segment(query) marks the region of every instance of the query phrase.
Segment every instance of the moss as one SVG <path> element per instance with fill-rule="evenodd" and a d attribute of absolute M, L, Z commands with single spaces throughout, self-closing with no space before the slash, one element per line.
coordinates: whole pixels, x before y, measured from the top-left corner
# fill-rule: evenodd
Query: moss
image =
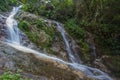
<path fill-rule="evenodd" d="M 0 80 L 24 80 L 20 74 L 18 73 L 13 73 L 9 71 L 8 72 L 4 72 L 4 74 L 0 76 Z"/>

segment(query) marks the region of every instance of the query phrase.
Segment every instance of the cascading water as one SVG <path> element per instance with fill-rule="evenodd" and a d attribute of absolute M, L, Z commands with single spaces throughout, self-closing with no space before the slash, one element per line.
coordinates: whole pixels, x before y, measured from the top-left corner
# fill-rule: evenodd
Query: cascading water
<path fill-rule="evenodd" d="M 68 41 L 65 39 L 64 40 L 66 44 L 69 53 L 70 53 L 69 55 L 71 59 L 71 61 L 74 63 L 69 63 L 65 61 L 64 61 L 61 59 L 54 57 L 46 55 L 48 54 L 41 53 L 26 47 L 20 45 L 19 30 L 17 26 L 18 26 L 17 23 L 17 22 L 14 18 L 15 14 L 18 12 L 21 7 L 21 6 L 17 7 L 14 7 L 10 15 L 7 19 L 6 22 L 8 29 L 8 30 L 10 33 L 10 37 L 9 42 L 8 44 L 13 47 L 21 51 L 28 53 L 32 53 L 38 57 L 41 58 L 49 59 L 59 62 L 59 63 L 67 65 L 76 70 L 82 71 L 83 73 L 90 77 L 94 78 L 98 80 L 112 80 L 108 75 L 101 71 L 95 68 L 93 68 L 80 64 L 76 63 L 76 60 L 74 56 L 73 56 L 71 51 L 69 47 L 70 47 Z M 65 38 L 64 32 L 64 30 L 61 30 L 61 27 L 60 30 L 61 31 L 64 38 Z M 17 44 L 14 44 L 15 43 Z"/>
<path fill-rule="evenodd" d="M 57 21 L 57 28 L 61 34 L 63 38 L 64 42 L 66 46 L 66 48 L 69 58 L 70 59 L 72 63 L 79 63 L 79 62 L 75 57 L 70 47 L 70 45 L 65 34 L 65 30 L 61 27 L 59 23 Z"/>
<path fill-rule="evenodd" d="M 96 49 L 95 45 L 92 44 L 91 47 L 93 51 L 92 52 L 93 55 L 96 60 L 97 55 L 96 54 Z"/>
<path fill-rule="evenodd" d="M 78 62 L 82 62 L 80 61 L 78 61 L 77 58 L 75 58 L 74 54 L 71 49 L 70 47 L 69 40 L 68 42 L 67 38 L 64 28 L 61 26 L 60 26 L 59 22 L 56 22 L 57 26 L 57 28 L 61 34 L 63 38 L 64 42 L 65 43 L 67 52 L 69 56 L 70 61 L 71 59 L 72 64 L 70 64 L 73 68 L 83 71 L 84 73 L 95 78 L 98 78 L 98 76 L 97 77 L 93 75 L 100 74 L 99 75 L 104 74 L 106 74 L 101 71 L 100 70 L 88 67 L 81 64 Z M 103 76 L 99 76 L 99 78 L 101 78 L 102 80 L 105 78 Z M 94 50 L 94 55 L 95 53 L 95 49 L 93 46 Z M 99 73 L 99 72 L 100 72 L 101 73 Z"/>
<path fill-rule="evenodd" d="M 12 43 L 19 44 L 20 44 L 20 38 L 19 33 L 18 24 L 16 20 L 15 21 L 14 17 L 22 6 L 18 6 L 20 7 L 13 7 L 13 8 L 12 12 L 11 12 L 9 17 L 8 17 L 6 21 L 6 25 L 8 29 L 9 33 L 9 37 L 8 41 Z"/>

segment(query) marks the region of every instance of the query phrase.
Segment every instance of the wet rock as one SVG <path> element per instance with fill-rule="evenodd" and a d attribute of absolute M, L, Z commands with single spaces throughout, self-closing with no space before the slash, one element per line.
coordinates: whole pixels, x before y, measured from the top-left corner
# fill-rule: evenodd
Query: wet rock
<path fill-rule="evenodd" d="M 15 71 L 16 70 L 14 62 L 10 61 L 9 61 L 5 63 L 4 67 L 5 69 Z"/>
<path fill-rule="evenodd" d="M 70 45 L 71 43 L 71 48 L 73 52 L 79 63 L 83 63 L 82 62 L 80 58 L 81 55 L 80 48 L 72 38 L 71 37 L 71 41 Z"/>
<path fill-rule="evenodd" d="M 48 77 L 42 76 L 35 75 L 28 73 L 23 73 L 23 75 L 22 73 L 23 77 L 27 77 L 31 79 L 38 80 L 51 80 L 47 78 Z"/>
<path fill-rule="evenodd" d="M 32 53 L 27 52 L 29 53 L 25 52 L 27 51 L 23 52 L 19 50 L 15 50 L 17 49 L 13 48 L 5 43 L 0 41 L 0 54 L 4 56 L 0 56 L 2 58 L 4 58 L 4 60 L 0 60 L 0 64 L 2 61 L 3 67 L 1 65 L 1 68 L 5 70 L 5 69 L 13 71 L 17 71 L 18 69 L 22 69 L 23 72 L 21 73 L 25 76 L 29 78 L 32 78 L 34 80 L 87 80 L 90 78 L 85 77 L 83 73 L 81 72 L 70 69 L 67 65 L 59 63 L 58 62 L 51 59 L 48 59 L 38 55 L 39 54 L 35 54 L 31 52 Z"/>
<path fill-rule="evenodd" d="M 1 41 L 5 41 L 7 39 L 5 39 L 7 36 L 6 29 L 5 20 L 7 19 L 0 16 L 0 39 Z"/>
<path fill-rule="evenodd" d="M 110 70 L 103 64 L 102 59 L 96 59 L 94 62 L 95 67 L 96 67 L 104 71 L 105 72 L 110 73 Z"/>

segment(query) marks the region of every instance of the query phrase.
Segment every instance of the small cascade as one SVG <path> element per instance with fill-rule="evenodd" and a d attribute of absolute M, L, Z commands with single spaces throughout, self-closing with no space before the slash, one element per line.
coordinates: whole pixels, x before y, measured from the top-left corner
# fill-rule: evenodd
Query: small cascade
<path fill-rule="evenodd" d="M 89 46 L 91 50 L 90 54 L 91 52 L 91 54 L 94 58 L 95 60 L 97 58 L 96 49 L 96 47 L 94 43 L 94 38 L 91 33 L 87 32 L 88 37 L 87 40 L 86 40 L 89 45 Z"/>
<path fill-rule="evenodd" d="M 8 30 L 10 34 L 9 33 L 10 38 L 8 39 L 9 43 L 8 44 L 12 47 L 13 47 L 18 50 L 23 51 L 21 52 L 31 53 L 37 56 L 36 57 L 36 58 L 40 58 L 49 59 L 57 62 L 63 64 L 67 65 L 71 68 L 76 70 L 79 71 L 83 72 L 86 76 L 88 76 L 97 80 L 112 80 L 107 74 L 103 72 L 98 69 L 89 67 L 82 64 L 80 64 L 76 61 L 78 61 L 73 54 L 70 48 L 70 45 L 65 35 L 65 30 L 62 28 L 61 27 L 59 23 L 57 23 L 57 26 L 62 35 L 65 42 L 66 47 L 67 51 L 69 54 L 70 59 L 72 63 L 67 62 L 62 60 L 62 59 L 55 57 L 47 55 L 48 54 L 41 53 L 37 51 L 31 49 L 24 46 L 20 45 L 20 41 L 19 30 L 17 26 L 18 26 L 17 22 L 14 18 L 15 14 L 17 14 L 17 13 L 22 6 L 18 6 L 20 7 L 14 7 L 9 17 L 7 18 L 6 23 Z"/>
<path fill-rule="evenodd" d="M 7 18 L 6 23 L 7 28 L 9 32 L 8 31 L 9 36 L 8 41 L 9 42 L 16 44 L 20 44 L 20 38 L 19 33 L 18 24 L 16 20 L 15 21 L 14 17 L 22 6 L 18 6 L 20 7 L 13 7 L 13 8 L 12 12 L 11 12 L 9 17 Z"/>
<path fill-rule="evenodd" d="M 66 36 L 65 30 L 61 27 L 59 23 L 57 21 L 57 28 L 61 34 L 63 38 L 64 42 L 66 46 L 66 48 L 69 58 L 72 63 L 79 63 L 81 61 L 77 60 L 77 57 L 76 59 L 72 51 L 69 43 Z"/>
<path fill-rule="evenodd" d="M 65 30 L 64 29 L 60 24 L 61 23 L 56 22 L 57 26 L 57 28 L 61 34 L 63 38 L 64 42 L 65 43 L 67 52 L 70 60 L 71 60 L 72 64 L 70 64 L 72 68 L 74 68 L 84 72 L 86 75 L 91 76 L 97 79 L 98 77 L 100 80 L 104 80 L 104 77 L 102 76 L 96 76 L 99 75 L 104 75 L 102 74 L 107 75 L 105 73 L 97 69 L 93 68 L 80 64 L 81 61 L 77 61 L 79 60 L 75 57 L 75 55 L 72 51 L 68 40 L 66 34 Z M 93 50 L 92 53 L 96 58 L 96 47 L 93 45 L 91 46 Z M 110 80 L 110 79 L 111 78 L 107 79 Z M 106 78 L 105 80 L 107 80 Z"/>
<path fill-rule="evenodd" d="M 96 52 L 96 48 L 94 44 L 92 44 L 91 47 L 93 51 L 92 50 L 92 54 L 96 60 L 97 57 Z"/>

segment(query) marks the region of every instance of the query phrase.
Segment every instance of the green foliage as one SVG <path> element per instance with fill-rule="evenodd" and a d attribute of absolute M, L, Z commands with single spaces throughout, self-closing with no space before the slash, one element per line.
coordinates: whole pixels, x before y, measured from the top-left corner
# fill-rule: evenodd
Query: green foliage
<path fill-rule="evenodd" d="M 20 1 L 24 3 L 23 6 L 22 10 L 23 9 L 25 11 L 26 11 L 37 14 L 40 13 L 41 13 L 41 0 L 23 0 L 25 1 Z"/>
<path fill-rule="evenodd" d="M 27 11 L 32 12 L 33 8 L 32 7 L 30 4 L 27 3 L 23 5 L 22 9 L 25 11 Z"/>
<path fill-rule="evenodd" d="M 94 34 L 95 38 L 95 42 L 97 46 L 101 48 L 103 53 L 106 54 L 112 55 L 115 54 L 120 54 L 119 47 L 120 47 L 118 43 L 119 41 L 119 34 L 120 28 L 119 30 L 120 23 L 119 25 L 120 19 L 120 15 L 119 10 L 120 12 L 120 6 L 118 6 L 120 2 L 120 0 L 80 0 L 82 1 L 76 0 L 51 0 L 51 2 L 47 3 L 44 2 L 45 0 L 44 1 L 40 0 L 20 0 L 23 4 L 23 10 L 39 15 L 42 15 L 48 17 L 46 18 L 50 18 L 58 20 L 66 24 L 66 28 L 72 37 L 73 36 L 76 40 L 77 38 L 78 43 L 83 43 L 85 40 L 86 34 L 85 36 L 84 29 L 88 31 L 93 34 Z M 54 29 L 50 29 L 45 27 L 43 26 L 47 26 L 43 24 L 42 23 L 39 19 L 38 22 L 33 22 L 35 21 L 31 22 L 34 24 L 36 23 L 37 25 L 37 29 L 39 30 L 41 29 L 42 30 L 46 31 L 47 32 L 46 33 L 51 35 L 52 37 L 53 35 L 51 32 Z M 10 8 L 7 6 L 9 2 L 8 2 L 5 0 L 1 0 L 1 2 L 0 4 L 3 5 L 3 3 L 7 4 L 5 7 L 1 6 L 0 6 L 1 8 L 0 9 L 5 10 L 4 8 Z M 16 0 L 10 0 L 12 4 L 13 3 L 17 1 Z M 50 30 L 50 34 L 48 30 L 48 32 L 45 30 L 49 29 Z M 80 44 L 81 46 L 84 45 L 84 46 L 87 44 Z M 69 19 L 73 19 L 74 17 L 74 21 Z M 27 27 L 24 27 L 23 29 L 26 28 L 27 30 Z M 52 8 L 52 9 L 50 8 L 51 6 Z M 23 24 L 24 26 L 25 24 L 25 23 Z M 41 27 L 42 25 L 43 27 Z M 37 32 L 36 34 L 38 34 Z M 26 25 L 27 26 L 27 23 Z"/>
<path fill-rule="evenodd" d="M 19 4 L 18 0 L 0 0 L 0 11 L 9 11 L 11 5 L 12 6 L 18 6 Z"/>
<path fill-rule="evenodd" d="M 55 27 L 51 26 L 48 27 L 44 21 L 43 23 L 43 20 L 38 19 L 36 24 L 34 24 L 38 27 L 37 28 L 42 30 L 45 31 L 46 34 L 50 35 L 50 42 L 53 41 L 54 35 L 54 28 Z"/>
<path fill-rule="evenodd" d="M 53 39 L 55 34 L 54 35 L 54 30 L 53 26 L 49 26 L 51 27 L 42 27 L 42 30 L 44 30 L 46 34 L 50 35 L 50 43 L 52 44 Z"/>
<path fill-rule="evenodd" d="M 70 32 L 71 36 L 75 36 L 73 37 L 84 39 L 85 37 L 85 31 L 78 25 L 77 25 L 75 21 L 77 21 L 75 19 L 72 19 L 68 20 L 65 24 L 66 31 L 67 30 Z"/>
<path fill-rule="evenodd" d="M 37 28 L 45 28 L 46 26 L 45 22 L 44 22 L 40 19 L 36 21 L 38 22 L 36 24 Z"/>
<path fill-rule="evenodd" d="M 0 80 L 24 80 L 19 73 L 15 73 L 17 74 L 10 72 L 5 72 L 4 74 L 0 76 Z"/>
<path fill-rule="evenodd" d="M 19 28 L 23 31 L 29 31 L 29 23 L 26 21 L 24 20 L 19 23 Z"/>
<path fill-rule="evenodd" d="M 39 14 L 45 16 L 49 18 L 56 19 L 58 19 L 62 21 L 62 20 L 66 20 L 71 17 L 73 17 L 73 10 L 74 6 L 73 5 L 73 1 L 71 0 L 61 0 L 63 1 L 57 0 L 51 0 L 51 2 L 47 3 L 46 4 L 43 0 L 43 2 L 40 0 L 41 1 L 37 0 L 33 1 L 33 0 L 32 1 L 28 1 L 26 0 L 26 2 L 23 6 L 23 10 L 33 13 L 39 15 Z"/>
<path fill-rule="evenodd" d="M 39 47 L 45 48 L 49 48 L 52 44 L 52 42 L 54 38 L 54 28 L 52 26 L 48 27 L 47 26 L 45 22 L 43 20 L 39 19 L 34 20 L 30 19 L 29 20 L 29 22 L 27 21 L 28 19 L 24 19 L 24 20 L 21 19 L 19 23 L 19 28 L 26 33 L 29 39 L 33 42 Z"/>
<path fill-rule="evenodd" d="M 20 0 L 21 2 L 25 4 L 26 0 Z"/>
<path fill-rule="evenodd" d="M 29 38 L 31 41 L 36 42 L 37 38 L 37 34 L 38 35 L 36 31 L 34 32 L 32 32 L 32 29 L 30 25 L 32 24 L 30 24 L 25 20 L 21 20 L 18 25 L 21 30 L 26 33 Z"/>
<path fill-rule="evenodd" d="M 52 5 L 53 3 L 55 7 L 54 12 L 54 19 L 58 19 L 57 20 L 59 19 L 60 21 L 64 21 L 68 19 L 73 17 L 74 13 L 73 9 L 74 11 L 74 7 L 73 2 L 72 0 L 61 0 L 63 1 L 57 0 L 59 1 L 55 3 L 55 0 L 53 0 L 52 3 Z"/>
<path fill-rule="evenodd" d="M 96 35 L 97 43 L 102 49 L 104 53 L 105 51 L 105 54 L 113 55 L 117 55 L 120 54 L 120 49 L 119 51 L 120 47 L 119 40 L 119 34 L 118 36 L 120 29 L 117 27 L 120 27 L 115 25 L 109 24 L 101 24 L 99 27 L 99 34 L 97 31 L 96 33 L 97 29 L 95 32 L 97 36 Z M 109 52 L 106 52 L 107 51 Z"/>
<path fill-rule="evenodd" d="M 77 20 L 81 21 L 80 22 L 80 23 L 84 29 L 92 33 L 95 37 L 95 41 L 96 45 L 100 48 L 103 54 L 114 55 L 119 55 L 120 53 L 119 34 L 120 28 L 119 30 L 120 23 L 119 25 L 120 20 L 119 16 L 120 16 L 119 14 L 120 6 L 118 6 L 120 2 L 120 1 L 116 0 L 92 0 L 86 1 L 88 0 L 83 0 L 81 5 L 77 5 L 77 2 L 76 4 L 79 8 L 78 13 L 75 14 L 77 14 Z M 81 16 L 81 18 L 79 17 L 78 16 Z"/>
<path fill-rule="evenodd" d="M 18 6 L 19 5 L 18 0 L 10 0 L 11 4 L 15 6 Z"/>
<path fill-rule="evenodd" d="M 54 34 L 55 36 L 54 31 L 54 27 L 53 26 L 49 26 L 49 28 L 45 23 L 44 21 L 43 23 L 43 21 L 39 19 L 36 24 L 36 25 L 39 30 L 43 30 L 46 34 L 50 36 L 49 38 L 49 42 L 45 45 L 47 46 L 44 45 L 46 44 L 42 44 L 45 46 L 43 47 L 49 47 L 52 46 L 52 42 L 54 38 Z"/>
<path fill-rule="evenodd" d="M 0 11 L 7 11 L 9 8 L 8 1 L 6 0 L 0 0 Z"/>
<path fill-rule="evenodd" d="M 82 29 L 80 25 L 77 24 L 75 19 L 72 19 L 68 20 L 65 24 L 65 28 L 73 38 L 74 38 L 81 48 L 82 51 L 80 52 L 82 52 L 84 57 L 86 57 L 87 60 L 87 56 L 86 55 L 89 51 L 89 47 L 86 41 L 85 42 L 86 37 L 86 33 L 85 33 L 84 29 Z"/>

